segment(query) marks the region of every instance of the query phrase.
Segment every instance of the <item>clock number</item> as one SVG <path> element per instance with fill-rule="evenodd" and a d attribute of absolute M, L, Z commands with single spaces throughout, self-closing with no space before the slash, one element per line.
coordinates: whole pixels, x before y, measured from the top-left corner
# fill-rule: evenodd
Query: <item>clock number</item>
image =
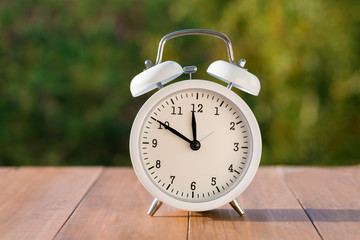
<path fill-rule="evenodd" d="M 182 115 L 182 112 L 181 107 L 178 107 L 178 111 L 176 114 L 176 109 L 173 105 L 172 107 L 172 113 L 170 114 L 175 115 Z"/>
<path fill-rule="evenodd" d="M 230 172 L 231 172 L 235 171 L 233 169 L 233 164 L 231 164 L 228 169 Z"/>
<path fill-rule="evenodd" d="M 152 147 L 155 148 L 157 147 L 157 139 L 153 139 L 152 142 Z"/>
<path fill-rule="evenodd" d="M 173 184 L 175 177 L 176 176 L 170 176 L 171 182 L 171 184 Z"/>
<path fill-rule="evenodd" d="M 192 182 L 190 188 L 191 186 L 191 190 L 195 190 L 196 188 L 196 182 L 194 182 L 196 181 Z"/>
<path fill-rule="evenodd" d="M 234 149 L 232 150 L 237 151 L 239 150 L 239 143 L 234 143 Z"/>
<path fill-rule="evenodd" d="M 235 130 L 235 122 L 230 122 L 230 130 Z"/>
<path fill-rule="evenodd" d="M 219 112 L 218 107 L 215 107 L 215 114 L 213 115 L 219 115 Z"/>
<path fill-rule="evenodd" d="M 198 106 L 197 112 L 202 113 L 203 111 L 203 104 L 198 104 L 197 108 Z M 192 112 L 195 112 L 195 104 L 191 104 L 192 106 Z"/>
<path fill-rule="evenodd" d="M 156 166 L 155 164 L 156 168 L 160 168 L 161 166 L 161 161 L 160 160 L 156 160 Z"/>
<path fill-rule="evenodd" d="M 157 129 L 163 129 L 163 127 L 161 123 L 159 123 L 159 128 Z M 167 121 L 165 121 L 164 124 L 165 125 L 169 126 L 169 122 Z"/>
<path fill-rule="evenodd" d="M 211 181 L 211 185 L 214 186 L 216 185 L 216 177 L 212 177 Z"/>

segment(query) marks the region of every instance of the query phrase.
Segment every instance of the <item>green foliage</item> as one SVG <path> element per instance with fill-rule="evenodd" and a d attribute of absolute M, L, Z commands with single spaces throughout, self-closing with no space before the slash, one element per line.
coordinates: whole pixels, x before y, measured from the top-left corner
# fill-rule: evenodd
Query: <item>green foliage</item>
<path fill-rule="evenodd" d="M 263 151 L 262 164 L 286 164 L 339 165 L 360 163 L 360 85 L 359 52 L 360 30 L 359 7 L 355 1 L 287 1 L 273 0 L 227 1 L 181 0 L 173 2 L 164 0 L 144 1 L 140 0 L 102 1 L 4 1 L 0 6 L 0 165 L 129 165 L 128 140 L 132 121 L 141 105 L 151 94 L 135 99 L 131 97 L 129 86 L 131 79 L 144 68 L 143 63 L 145 59 L 155 60 L 159 40 L 167 33 L 184 28 L 204 28 L 223 32 L 232 40 L 236 59 L 246 58 L 248 70 L 258 76 L 262 84 L 262 89 L 258 98 L 238 92 L 250 105 L 258 119 L 263 137 Z M 205 72 L 208 65 L 214 60 L 227 58 L 225 46 L 220 40 L 204 37 L 191 36 L 172 40 L 166 44 L 164 58 L 177 61 L 182 65 L 197 65 L 199 70 L 195 78 L 212 79 Z"/>

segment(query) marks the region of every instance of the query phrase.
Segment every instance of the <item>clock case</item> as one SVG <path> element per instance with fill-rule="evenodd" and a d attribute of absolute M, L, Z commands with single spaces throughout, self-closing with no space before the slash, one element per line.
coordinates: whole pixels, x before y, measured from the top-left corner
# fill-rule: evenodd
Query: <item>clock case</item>
<path fill-rule="evenodd" d="M 183 68 L 177 63 L 173 61 L 168 61 L 162 62 L 162 57 L 165 44 L 168 40 L 181 36 L 190 35 L 204 35 L 216 37 L 222 39 L 226 45 L 228 54 L 229 62 L 218 60 L 212 63 L 207 69 L 207 73 L 214 77 L 227 83 L 227 89 L 234 87 L 253 95 L 258 96 L 260 89 L 260 83 L 259 79 L 244 68 L 246 62 L 243 58 L 236 64 L 234 60 L 232 45 L 230 40 L 225 34 L 214 31 L 202 29 L 186 29 L 166 34 L 161 40 L 159 44 L 155 65 L 149 60 L 145 60 L 145 70 L 134 77 L 131 82 L 130 86 L 130 90 L 133 97 L 140 96 L 157 88 L 161 89 L 168 83 L 185 73 L 190 75 L 191 81 L 191 74 L 197 71 L 196 66 L 188 66 Z M 245 173 L 244 177 L 246 182 L 240 193 L 249 185 L 257 170 L 260 161 L 261 149 L 261 139 L 259 130 L 255 140 L 259 148 L 256 154 L 259 156 L 251 156 L 257 159 L 249 168 L 251 168 L 251 174 Z M 163 203 L 156 197 L 148 210 L 148 215 L 153 216 Z M 245 213 L 235 195 L 233 199 L 229 203 L 240 216 Z M 151 189 L 147 185 L 142 178 L 139 173 L 135 171 L 139 179 L 151 194 L 153 194 Z M 242 101 L 240 105 L 245 104 L 246 111 L 250 111 L 249 118 L 253 117 L 252 112 L 241 98 L 238 98 Z M 130 138 L 130 154 L 135 148 Z M 199 210 L 202 211 L 212 209 L 211 205 Z M 189 206 L 179 207 L 188 210 L 194 210 Z M 135 166 L 139 161 L 135 163 L 132 156 L 133 168 L 140 168 Z M 202 80 L 192 80 L 198 84 L 205 81 Z M 255 128 L 259 129 L 255 117 L 252 122 L 256 123 Z M 132 128 L 131 138 L 134 135 Z M 212 85 L 217 83 L 212 83 Z"/>

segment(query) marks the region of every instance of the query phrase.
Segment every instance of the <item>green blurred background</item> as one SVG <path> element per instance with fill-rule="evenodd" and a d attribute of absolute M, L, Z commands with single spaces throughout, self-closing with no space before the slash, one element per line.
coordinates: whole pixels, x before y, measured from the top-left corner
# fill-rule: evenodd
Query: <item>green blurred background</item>
<path fill-rule="evenodd" d="M 181 0 L 173 2 L 164 0 L 93 0 L 81 1 L 63 0 L 39 1 L 7 0 L 0 3 L 0 165 L 129 165 L 128 140 L 132 122 L 139 108 L 153 92 L 138 98 L 132 98 L 129 89 L 130 80 L 144 69 L 144 60 L 151 59 L 154 63 L 159 41 L 166 33 L 187 28 L 202 28 L 223 32 L 232 40 L 236 61 L 244 57 L 247 61 L 246 67 L 261 79 L 262 89 L 258 98 L 238 91 L 253 110 L 259 122 L 263 138 L 263 149 L 262 164 L 344 165 L 360 163 L 360 35 L 359 2 L 350 0 L 343 1 L 307 0 L 300 1 L 262 0 L 235 1 Z M 192 65 L 199 66 L 194 78 L 213 79 L 205 73 L 208 65 L 218 59 L 227 60 L 226 47 L 220 39 L 198 36 L 189 36 L 169 41 L 165 48 L 164 60 L 176 60 L 183 66 Z"/>

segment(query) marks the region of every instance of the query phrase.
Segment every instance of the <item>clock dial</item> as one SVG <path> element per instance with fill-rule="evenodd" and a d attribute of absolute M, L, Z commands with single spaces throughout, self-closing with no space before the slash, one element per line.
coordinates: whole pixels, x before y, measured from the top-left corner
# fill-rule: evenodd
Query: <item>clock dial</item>
<path fill-rule="evenodd" d="M 148 177 L 162 192 L 176 199 L 187 202 L 205 202 L 221 197 L 233 189 L 245 175 L 251 158 L 252 148 L 252 137 L 249 125 L 241 110 L 230 100 L 221 94 L 210 90 L 198 88 L 191 88 L 177 91 L 161 99 L 150 108 L 140 129 L 140 138 L 138 144 L 140 158 L 142 166 Z"/>

